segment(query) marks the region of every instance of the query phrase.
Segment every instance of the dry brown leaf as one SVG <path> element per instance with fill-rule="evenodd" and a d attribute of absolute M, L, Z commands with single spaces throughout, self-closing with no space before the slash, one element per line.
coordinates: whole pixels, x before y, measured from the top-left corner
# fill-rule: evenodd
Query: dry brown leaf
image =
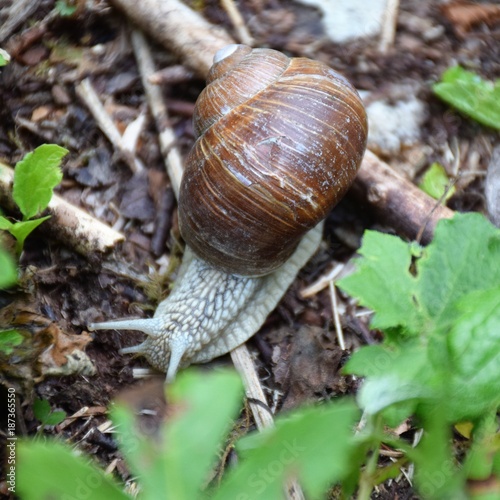
<path fill-rule="evenodd" d="M 104 406 L 93 406 L 91 407 L 84 407 L 79 410 L 73 414 L 65 418 L 66 419 L 57 426 L 59 431 L 61 431 L 70 425 L 77 420 L 81 418 L 86 418 L 93 417 L 97 415 L 103 415 L 107 413 L 108 409 Z"/>
<path fill-rule="evenodd" d="M 395 435 L 400 436 L 406 432 L 408 432 L 412 427 L 410 419 L 406 419 L 400 424 L 395 428 L 392 431 Z"/>
<path fill-rule="evenodd" d="M 290 342 L 291 335 L 286 336 L 274 350 L 273 355 L 273 360 L 275 364 L 274 372 L 276 380 L 284 392 L 283 409 L 290 409 L 306 401 L 341 391 L 345 389 L 343 380 L 338 374 L 342 352 L 340 348 L 326 335 L 324 328 L 314 327 L 303 327 L 297 332 L 292 332 L 294 341 Z"/>
<path fill-rule="evenodd" d="M 42 120 L 48 118 L 48 117 L 52 111 L 52 108 L 48 106 L 39 106 L 33 110 L 31 118 L 31 121 L 37 122 Z"/>
<path fill-rule="evenodd" d="M 458 36 L 463 36 L 475 25 L 484 22 L 490 25 L 500 20 L 500 5 L 492 4 L 479 4 L 471 2 L 454 2 L 440 7 L 443 14 L 453 26 Z"/>
<path fill-rule="evenodd" d="M 2 330 L 16 329 L 24 338 L 22 344 L 16 347 L 11 355 L 1 354 L 0 359 L 0 367 L 6 373 L 14 374 L 11 368 L 15 365 L 15 376 L 31 377 L 35 374 L 40 377 L 48 375 L 67 375 L 78 374 L 91 375 L 95 374 L 95 368 L 92 362 L 83 350 L 92 339 L 90 335 L 85 332 L 80 335 L 71 334 L 63 332 L 55 322 L 39 313 L 30 305 L 22 301 L 15 301 L 8 306 L 0 310 L 0 325 Z M 17 360 L 13 365 L 10 361 L 13 357 Z"/>

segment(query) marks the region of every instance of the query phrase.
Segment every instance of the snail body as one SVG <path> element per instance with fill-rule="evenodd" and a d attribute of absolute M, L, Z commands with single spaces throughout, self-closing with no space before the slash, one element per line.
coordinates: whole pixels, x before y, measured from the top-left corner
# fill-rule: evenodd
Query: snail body
<path fill-rule="evenodd" d="M 232 44 L 217 53 L 204 90 L 197 101 L 194 119 L 195 130 L 199 137 L 187 159 L 179 195 L 179 224 L 187 249 L 178 282 L 169 297 L 160 304 L 153 318 L 89 324 L 90 329 L 133 329 L 145 332 L 149 337 L 141 344 L 121 352 L 143 354 L 154 367 L 167 372 L 167 379 L 172 379 L 179 367 L 195 362 L 206 362 L 240 345 L 256 332 L 294 279 L 300 269 L 317 249 L 321 238 L 322 220 L 343 196 L 354 180 L 366 147 L 367 125 L 365 110 L 355 89 L 347 80 L 322 63 L 303 58 L 289 58 L 277 51 Z"/>

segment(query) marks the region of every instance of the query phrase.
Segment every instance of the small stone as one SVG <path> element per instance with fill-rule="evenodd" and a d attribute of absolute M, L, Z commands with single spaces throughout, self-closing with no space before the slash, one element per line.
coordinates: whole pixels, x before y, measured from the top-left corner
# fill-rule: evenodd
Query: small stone
<path fill-rule="evenodd" d="M 426 117 L 426 108 L 423 102 L 416 98 L 414 95 L 410 94 L 406 99 L 401 99 L 394 102 L 386 98 L 372 102 L 367 107 L 368 120 L 369 126 L 368 145 L 374 152 L 388 156 L 399 153 L 403 147 L 408 147 L 420 141 L 421 127 Z"/>
<path fill-rule="evenodd" d="M 323 12 L 323 24 L 325 32 L 329 39 L 337 43 L 344 43 L 358 39 L 366 38 L 379 35 L 384 22 L 384 18 L 387 0 L 371 0 L 368 2 L 365 0 L 337 0 L 334 2 L 329 2 L 322 0 L 299 0 L 300 3 L 317 7 Z"/>

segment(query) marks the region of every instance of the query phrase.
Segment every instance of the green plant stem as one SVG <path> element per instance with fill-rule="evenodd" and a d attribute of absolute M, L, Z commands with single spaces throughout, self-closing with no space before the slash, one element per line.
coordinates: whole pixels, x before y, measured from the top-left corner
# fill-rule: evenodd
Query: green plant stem
<path fill-rule="evenodd" d="M 19 261 L 22 252 L 23 250 L 24 240 L 22 240 L 16 239 L 15 252 L 16 255 Z"/>
<path fill-rule="evenodd" d="M 366 465 L 361 474 L 359 483 L 360 483 L 358 495 L 358 500 L 369 500 L 373 489 L 375 472 L 377 468 L 381 442 L 377 437 L 381 435 L 383 423 L 381 415 L 376 415 L 375 417 L 371 417 L 368 422 L 369 426 L 368 433 L 373 435 L 375 437 L 372 449 L 372 453 L 368 460 Z"/>

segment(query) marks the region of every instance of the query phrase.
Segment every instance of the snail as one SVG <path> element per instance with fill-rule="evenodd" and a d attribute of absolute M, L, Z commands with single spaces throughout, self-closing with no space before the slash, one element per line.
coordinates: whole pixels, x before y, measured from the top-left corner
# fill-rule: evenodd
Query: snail
<path fill-rule="evenodd" d="M 152 366 L 167 373 L 167 381 L 172 380 L 180 367 L 205 362 L 228 352 L 243 343 L 257 331 L 277 304 L 301 268 L 317 250 L 322 236 L 322 221 L 335 204 L 342 198 L 354 180 L 366 148 L 367 122 L 364 107 L 354 87 L 342 76 L 323 63 L 305 58 L 292 58 L 272 49 L 255 49 L 242 45 L 230 45 L 217 52 L 204 89 L 196 102 L 193 126 L 198 137 L 187 158 L 179 196 L 179 227 L 186 244 L 186 250 L 177 282 L 171 294 L 158 307 L 152 318 L 120 320 L 89 324 L 89 329 L 141 330 L 148 336 L 142 345 L 121 349 L 121 353 L 143 354 Z"/>

